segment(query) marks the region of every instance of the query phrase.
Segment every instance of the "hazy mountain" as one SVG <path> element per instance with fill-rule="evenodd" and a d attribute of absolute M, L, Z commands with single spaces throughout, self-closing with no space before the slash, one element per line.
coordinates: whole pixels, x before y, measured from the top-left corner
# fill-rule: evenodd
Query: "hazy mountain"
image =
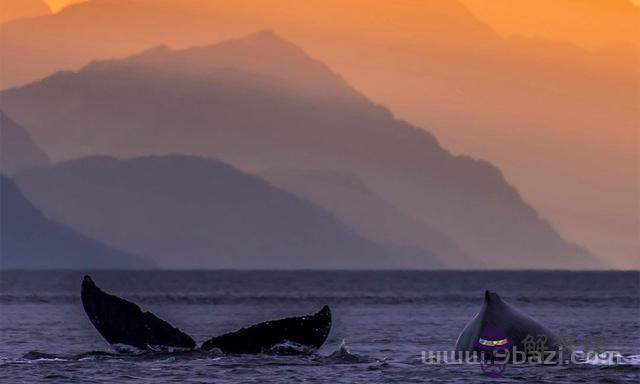
<path fill-rule="evenodd" d="M 354 233 L 329 213 L 254 176 L 246 174 L 218 161 L 184 156 L 166 156 L 118 160 L 108 157 L 90 157 L 28 171 L 17 176 L 16 180 L 27 195 L 53 217 L 86 234 L 116 247 L 145 255 L 167 268 L 247 268 L 252 269 L 277 268 L 403 268 L 402 258 L 422 256 L 425 264 L 436 265 L 428 262 L 430 255 L 421 251 L 380 246 Z"/>
<path fill-rule="evenodd" d="M 62 72 L 30 85 L 0 93 L 2 107 L 28 126 L 35 139 L 57 160 L 98 153 L 110 154 L 122 157 L 168 153 L 180 153 L 215 157 L 242 169 L 256 171 L 272 168 L 310 168 L 333 169 L 358 175 L 373 190 L 402 211 L 427 223 L 456 240 L 464 252 L 499 268 L 524 267 L 588 267 L 594 262 L 584 249 L 568 244 L 520 196 L 505 180 L 500 171 L 489 163 L 464 156 L 452 156 L 427 132 L 395 119 L 389 111 L 360 97 L 340 78 L 306 55 L 296 46 L 268 31 L 221 44 L 179 51 L 156 49 L 124 60 L 95 63 L 78 72 Z M 259 62 L 264 70 L 255 73 L 253 62 Z M 305 81 L 299 80 L 299 73 L 308 73 Z M 207 57 L 206 62 L 195 61 L 194 57 Z M 222 61 L 210 60 L 215 56 L 225 57 Z M 261 55 L 270 50 L 279 55 Z"/>
<path fill-rule="evenodd" d="M 520 0 L 515 4 L 509 0 L 461 0 L 477 17 L 489 23 L 502 35 L 518 35 L 566 41 L 591 49 L 596 49 L 603 45 L 618 41 L 625 42 L 634 42 L 640 46 L 640 34 L 638 30 L 640 23 L 640 7 L 633 4 L 633 0 Z"/>
<path fill-rule="evenodd" d="M 51 11 L 47 5 L 43 0 L 3 0 L 0 4 L 0 23 L 2 23 L 17 19 L 41 16 L 51 14 Z"/>
<path fill-rule="evenodd" d="M 11 179 L 0 174 L 0 223 L 0 269 L 108 269 L 153 268 L 155 264 L 144 258 L 132 254 L 119 251 L 104 244 L 79 234 L 66 226 L 47 218 L 27 200 Z"/>
<path fill-rule="evenodd" d="M 356 32 L 364 37 L 376 39 L 378 44 L 383 44 L 384 37 L 425 40 L 429 45 L 444 46 L 450 44 L 470 46 L 496 42 L 500 39 L 489 27 L 479 22 L 459 3 L 453 0 L 432 1 L 428 8 L 414 0 L 397 2 L 395 6 L 364 0 L 353 0 L 347 3 L 339 0 L 308 0 L 304 3 L 288 0 L 235 0 L 92 0 L 73 5 L 49 17 L 31 21 L 26 20 L 4 26 L 0 39 L 3 50 L 2 87 L 24 84 L 62 69 L 75 69 L 93 60 L 129 55 L 151 46 L 162 44 L 183 48 L 244 35 L 257 30 L 273 28 L 303 37 L 306 46 L 308 42 L 323 47 L 330 41 L 342 51 L 345 45 L 351 45 L 352 35 L 339 40 L 332 35 Z M 306 28 L 321 29 L 315 38 L 298 31 Z M 347 20 L 335 16 L 335 10 L 341 10 L 357 19 Z M 333 30 L 328 30 L 324 27 L 328 22 Z M 385 23 L 380 22 L 380 15 L 385 16 Z"/>
<path fill-rule="evenodd" d="M 33 136 L 56 161 L 96 154 L 112 154 L 123 157 L 157 153 L 178 153 L 208 155 L 218 155 L 218 149 L 224 149 L 226 156 L 236 156 L 235 149 L 224 144 L 198 140 L 199 134 L 212 139 L 222 134 L 228 140 L 242 140 L 241 145 L 253 147 L 257 152 L 272 151 L 271 146 L 285 146 L 289 149 L 280 155 L 293 160 L 298 155 L 309 151 L 286 144 L 313 139 L 304 130 L 316 130 L 328 123 L 334 109 L 338 109 L 336 119 L 352 116 L 361 124 L 380 118 L 385 122 L 393 118 L 388 110 L 375 106 L 322 63 L 309 57 L 303 50 L 270 31 L 262 31 L 243 38 L 231 40 L 219 44 L 176 51 L 160 46 L 122 60 L 92 62 L 79 72 L 61 72 L 24 87 L 7 90 L 1 93 L 0 105 L 27 124 Z M 298 105 L 316 109 L 307 121 L 295 121 L 302 115 Z M 331 137 L 327 126 L 316 133 Z M 270 143 L 279 135 L 283 136 L 283 143 Z M 237 153 L 238 161 L 249 160 L 243 153 Z M 285 114 L 270 114 L 271 108 L 279 109 Z M 293 124 L 306 124 L 292 132 Z M 241 124 L 243 129 L 230 129 L 234 124 Z M 264 124 L 259 121 L 264 117 L 270 117 Z M 263 135 L 269 136 L 263 142 L 258 138 Z M 260 125 L 270 126 L 266 131 Z"/>
<path fill-rule="evenodd" d="M 27 131 L 0 111 L 0 172 L 11 175 L 12 174 L 31 167 L 46 165 L 49 163 L 48 157 L 35 143 Z"/>
<path fill-rule="evenodd" d="M 478 260 L 474 260 L 462 252 L 453 240 L 427 224 L 404 214 L 369 188 L 366 184 L 355 175 L 329 170 L 270 169 L 260 173 L 259 176 L 280 187 L 296 195 L 309 200 L 333 213 L 345 224 L 370 240 L 386 244 L 407 245 L 433 252 L 448 267 L 477 267 L 483 264 Z M 415 260 L 411 265 L 420 266 L 420 260 Z"/>
<path fill-rule="evenodd" d="M 638 168 L 637 112 L 640 57 L 637 45 L 616 42 L 629 31 L 636 31 L 637 12 L 629 12 L 629 4 L 620 0 L 586 1 L 522 1 L 515 7 L 511 1 L 466 0 L 490 9 L 495 16 L 508 18 L 514 35 L 542 36 L 530 26 L 545 27 L 543 38 L 506 38 L 493 31 L 498 25 L 484 23 L 457 0 L 405 0 L 383 1 L 359 0 L 91 0 L 35 20 L 22 20 L 3 25 L 0 40 L 3 61 L 0 80 L 4 88 L 39 79 L 61 69 L 76 69 L 97 58 L 119 58 L 159 44 L 177 48 L 214 42 L 268 28 L 275 29 L 343 75 L 352 86 L 419 127 L 428 128 L 449 151 L 487 160 L 499 166 L 504 175 L 543 216 L 550 218 L 563 235 L 626 267 L 637 264 L 639 222 L 636 208 L 640 187 L 637 182 Z M 596 43 L 601 49 L 591 51 L 559 39 L 563 37 Z"/>

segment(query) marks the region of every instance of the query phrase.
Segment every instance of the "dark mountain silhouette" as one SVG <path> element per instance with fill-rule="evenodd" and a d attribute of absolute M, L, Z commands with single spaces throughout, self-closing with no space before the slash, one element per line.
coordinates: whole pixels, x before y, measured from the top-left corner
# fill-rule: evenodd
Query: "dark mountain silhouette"
<path fill-rule="evenodd" d="M 435 254 L 443 265 L 450 267 L 477 267 L 481 265 L 480 260 L 475 260 L 464 254 L 453 240 L 429 225 L 405 214 L 379 196 L 355 175 L 329 170 L 270 169 L 260 173 L 259 176 L 280 187 L 296 195 L 309 200 L 333 213 L 345 224 L 370 240 L 386 244 L 407 245 L 426 250 Z M 422 260 L 414 260 L 408 264 L 419 268 Z"/>
<path fill-rule="evenodd" d="M 432 135 L 397 119 L 385 108 L 372 104 L 348 86 L 341 78 L 302 53 L 298 47 L 268 31 L 221 44 L 179 51 L 156 49 L 127 59 L 95 63 L 78 72 L 62 72 L 25 87 L 5 91 L 0 94 L 2 107 L 28 126 L 35 139 L 57 160 L 104 152 L 121 157 L 168 153 L 180 153 L 215 157 L 242 169 L 255 172 L 271 168 L 322 168 L 356 174 L 374 191 L 397 207 L 455 239 L 463 251 L 495 268 L 586 268 L 596 263 L 587 251 L 564 241 L 506 181 L 499 170 L 487 162 L 464 156 L 454 156 L 443 149 Z M 252 60 L 257 60 L 263 70 L 255 72 Z M 278 55 L 260 56 L 262 51 L 277 51 Z M 205 62 L 194 61 L 196 56 L 207 57 Z M 299 80 L 299 73 L 309 73 L 305 80 Z M 222 61 L 211 60 L 215 56 L 225 57 Z"/>
<path fill-rule="evenodd" d="M 0 268 L 5 269 L 110 269 L 151 268 L 155 266 L 152 262 L 139 256 L 119 251 L 104 244 L 79 234 L 66 226 L 47 218 L 35 207 L 28 201 L 10 178 L 0 174 Z"/>
<path fill-rule="evenodd" d="M 33 169 L 17 175 L 16 180 L 25 193 L 51 216 L 90 236 L 116 247 L 148 256 L 167 268 L 249 268 L 253 269 L 276 268 L 403 268 L 402 259 L 420 255 L 428 260 L 431 256 L 427 252 L 406 248 L 383 247 L 369 241 L 350 230 L 329 213 L 254 176 L 246 174 L 218 161 L 186 156 L 164 156 L 119 160 L 108 157 L 90 157 L 59 164 L 49 168 Z"/>
<path fill-rule="evenodd" d="M 49 162 L 48 156 L 36 145 L 27 131 L 0 111 L 0 172 L 11 175 L 12 174 L 26 169 L 32 167 L 47 165 Z"/>

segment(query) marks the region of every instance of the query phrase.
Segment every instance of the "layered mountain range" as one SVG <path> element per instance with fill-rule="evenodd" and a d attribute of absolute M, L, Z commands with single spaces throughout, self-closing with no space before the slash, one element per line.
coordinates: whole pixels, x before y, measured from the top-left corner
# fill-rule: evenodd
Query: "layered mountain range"
<path fill-rule="evenodd" d="M 3 59 L 0 88 L 29 84 L 59 70 L 77 70 L 94 59 L 124 57 L 162 43 L 177 49 L 217 42 L 272 27 L 341 74 L 354 88 L 393 110 L 395 114 L 434 134 L 448 151 L 484 159 L 499 166 L 505 177 L 545 217 L 550 219 L 564 237 L 582 244 L 622 266 L 634 264 L 638 250 L 638 155 L 637 126 L 638 84 L 640 77 L 637 38 L 624 31 L 637 31 L 640 9 L 623 0 L 586 2 L 560 1 L 493 2 L 444 0 L 423 1 L 315 0 L 300 1 L 282 0 L 89 0 L 50 15 L 4 23 L 0 35 Z M 511 23 L 514 30 L 531 37 L 513 36 L 492 15 Z M 528 29 L 544 25 L 544 35 Z M 280 70 L 299 68 L 285 62 Z M 486 7 L 486 19 L 477 18 Z M 328 91 L 318 83 L 318 92 Z M 304 95 L 314 88 L 305 87 Z"/>
<path fill-rule="evenodd" d="M 33 167 L 48 165 L 49 161 L 48 155 L 35 143 L 29 133 L 21 126 L 14 121 L 0 110 L 0 172 L 10 175 L 17 172 Z"/>
<path fill-rule="evenodd" d="M 416 247 L 383 245 L 364 238 L 340 222 L 330 213 L 309 202 L 275 187 L 263 180 L 215 160 L 177 155 L 144 157 L 127 160 L 95 156 L 28 170 L 16 176 L 16 181 L 29 199 L 45 210 L 50 217 L 65 223 L 85 235 L 115 247 L 144 255 L 166 269 L 217 269 L 221 268 L 268 269 L 350 269 L 411 268 L 417 266 L 424 268 L 440 267 L 444 265 L 435 255 Z"/>
<path fill-rule="evenodd" d="M 354 175 L 406 217 L 411 218 L 455 241 L 460 252 L 496 268 L 588 268 L 599 264 L 589 252 L 562 239 L 550 224 L 537 213 L 504 178 L 501 172 L 488 162 L 449 153 L 426 131 L 395 118 L 389 110 L 371 102 L 322 63 L 310 57 L 300 48 L 269 30 L 213 45 L 180 50 L 158 47 L 124 59 L 94 62 L 77 72 L 61 72 L 29 85 L 4 91 L 0 95 L 0 107 L 27 127 L 34 138 L 57 161 L 98 154 L 123 157 L 181 154 L 219 159 L 245 172 L 260 174 L 267 170 L 294 169 L 304 171 L 323 169 Z M 46 196 L 38 196 L 20 175 L 18 182 L 45 211 L 55 209 L 56 205 L 46 203 Z M 316 199 L 320 206 L 330 207 Z"/>
<path fill-rule="evenodd" d="M 4 175 L 0 175 L 0 269 L 82 269 L 86 270 L 103 269 L 146 269 L 158 267 L 153 261 L 135 254 L 121 251 L 95 240 L 82 235 L 63 224 L 48 218 L 26 198 L 12 180 Z"/>

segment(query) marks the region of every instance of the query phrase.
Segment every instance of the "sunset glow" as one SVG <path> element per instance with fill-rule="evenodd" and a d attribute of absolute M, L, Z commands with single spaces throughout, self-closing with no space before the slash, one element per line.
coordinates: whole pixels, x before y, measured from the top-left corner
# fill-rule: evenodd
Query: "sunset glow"
<path fill-rule="evenodd" d="M 50 8 L 52 12 L 56 13 L 63 9 L 69 5 L 74 3 L 78 3 L 87 0 L 45 0 L 45 1 Z"/>

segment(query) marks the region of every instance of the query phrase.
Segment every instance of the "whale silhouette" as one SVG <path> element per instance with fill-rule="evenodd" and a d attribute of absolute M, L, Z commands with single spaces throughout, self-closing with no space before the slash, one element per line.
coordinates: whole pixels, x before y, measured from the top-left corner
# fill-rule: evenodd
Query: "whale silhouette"
<path fill-rule="evenodd" d="M 197 345 L 191 337 L 160 318 L 149 312 L 143 312 L 137 304 L 106 293 L 99 288 L 89 276 L 85 276 L 82 283 L 81 292 L 82 303 L 86 313 L 91 322 L 102 336 L 112 345 L 127 345 L 143 350 L 156 350 L 172 348 L 193 349 Z"/>
<path fill-rule="evenodd" d="M 196 342 L 188 335 L 150 312 L 143 312 L 137 304 L 107 293 L 100 289 L 89 276 L 85 276 L 82 283 L 81 296 L 84 309 L 91 322 L 98 331 L 110 344 L 131 346 L 141 350 L 196 349 Z M 207 351 L 217 348 L 224 353 L 235 354 L 254 354 L 263 352 L 282 353 L 306 353 L 319 348 L 325 341 L 331 329 L 331 312 L 328 306 L 324 307 L 314 315 L 281 319 L 264 322 L 233 332 L 214 337 L 202 344 L 201 349 Z M 278 349 L 277 346 L 289 346 L 294 347 Z"/>
<path fill-rule="evenodd" d="M 225 353 L 258 353 L 270 350 L 276 346 L 287 343 L 312 349 L 317 349 L 324 343 L 330 331 L 331 325 L 331 312 L 328 306 L 324 306 L 320 311 L 313 315 L 300 317 L 294 317 L 264 322 L 253 326 L 212 338 L 204 343 L 200 348 L 206 351 L 216 348 Z M 283 351 L 295 351 L 295 347 L 291 349 L 283 348 Z"/>
<path fill-rule="evenodd" d="M 536 320 L 520 311 L 512 305 L 502 300 L 498 294 L 486 290 L 483 304 L 480 310 L 469 322 L 460 334 L 456 342 L 455 350 L 459 352 L 488 352 L 509 350 L 510 352 L 519 351 L 528 357 L 541 353 L 545 356 L 553 355 L 555 360 L 569 354 L 571 350 L 562 344 L 557 335 Z M 516 358 L 515 354 L 511 354 L 511 358 Z"/>

